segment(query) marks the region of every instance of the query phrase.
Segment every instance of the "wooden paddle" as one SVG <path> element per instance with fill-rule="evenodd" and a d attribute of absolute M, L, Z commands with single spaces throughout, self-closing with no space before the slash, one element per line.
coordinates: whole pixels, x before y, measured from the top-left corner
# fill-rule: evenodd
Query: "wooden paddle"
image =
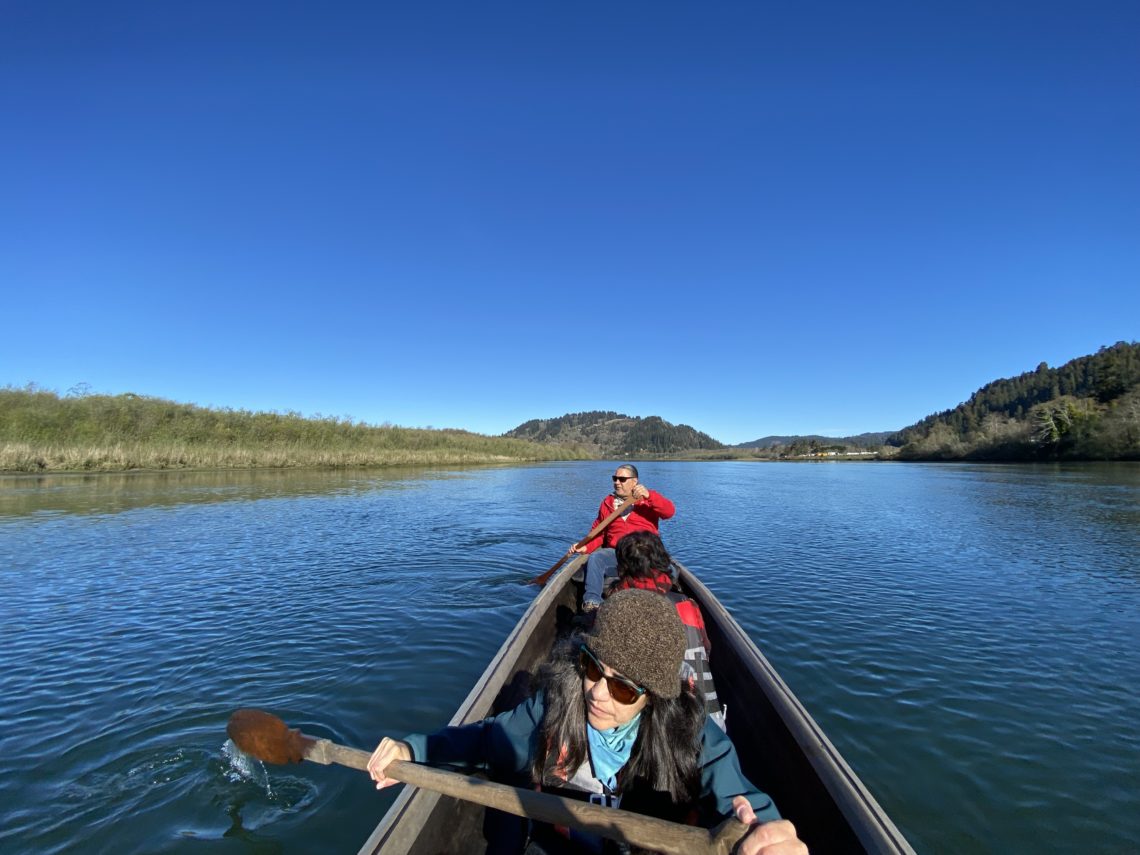
<path fill-rule="evenodd" d="M 734 819 L 727 820 L 712 830 L 674 823 L 626 811 L 496 783 L 480 778 L 403 761 L 393 761 L 386 769 L 386 776 L 424 789 L 538 821 L 573 827 L 579 830 L 670 855 L 687 855 L 691 853 L 728 854 L 750 828 Z M 266 763 L 283 764 L 307 760 L 325 765 L 336 764 L 366 771 L 370 753 L 336 744 L 326 739 L 311 737 L 287 726 L 280 718 L 256 709 L 242 709 L 233 713 L 227 725 L 227 734 L 240 750 Z"/>
<path fill-rule="evenodd" d="M 630 511 L 637 500 L 628 501 L 617 507 L 580 540 L 549 569 L 543 573 L 529 580 L 527 584 L 532 584 L 540 586 L 544 586 L 549 579 L 570 557 L 573 550 L 582 546 L 592 540 L 620 516 Z"/>

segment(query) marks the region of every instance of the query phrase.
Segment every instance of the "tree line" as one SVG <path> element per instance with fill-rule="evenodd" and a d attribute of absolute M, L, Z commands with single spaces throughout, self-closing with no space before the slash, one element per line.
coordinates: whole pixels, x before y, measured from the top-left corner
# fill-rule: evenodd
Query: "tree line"
<path fill-rule="evenodd" d="M 899 459 L 1042 460 L 1140 459 L 1140 343 L 1120 342 L 1052 369 L 1042 361 L 1035 370 L 985 385 L 965 402 L 952 409 L 934 414 L 888 438 L 887 443 L 899 448 Z"/>

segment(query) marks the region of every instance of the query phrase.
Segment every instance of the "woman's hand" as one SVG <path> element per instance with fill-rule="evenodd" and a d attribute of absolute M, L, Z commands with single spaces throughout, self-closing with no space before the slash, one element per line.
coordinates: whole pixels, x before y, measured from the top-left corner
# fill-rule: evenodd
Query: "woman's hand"
<path fill-rule="evenodd" d="M 400 783 L 397 779 L 387 778 L 384 774 L 389 764 L 395 760 L 409 761 L 413 760 L 411 749 L 405 742 L 395 740 L 385 737 L 380 743 L 369 759 L 367 766 L 369 774 L 376 783 L 376 788 L 380 789 Z"/>
<path fill-rule="evenodd" d="M 740 822 L 753 826 L 734 850 L 739 855 L 807 855 L 808 849 L 799 839 L 792 823 L 786 820 L 778 820 L 758 825 L 753 808 L 743 795 L 734 797 L 733 804 L 734 813 Z"/>

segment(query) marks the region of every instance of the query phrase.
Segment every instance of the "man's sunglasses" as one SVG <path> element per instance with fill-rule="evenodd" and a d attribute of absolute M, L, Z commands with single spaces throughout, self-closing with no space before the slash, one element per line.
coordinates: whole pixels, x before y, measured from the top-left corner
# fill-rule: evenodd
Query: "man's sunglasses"
<path fill-rule="evenodd" d="M 580 667 L 587 679 L 595 683 L 600 681 L 604 678 L 607 682 L 609 694 L 616 701 L 624 705 L 630 705 L 636 702 L 639 697 L 646 693 L 646 689 L 623 677 L 605 675 L 602 665 L 590 650 L 583 644 L 580 648 Z"/>
<path fill-rule="evenodd" d="M 631 479 L 635 476 L 622 476 L 614 475 L 611 479 L 615 482 L 621 482 L 623 483 Z"/>

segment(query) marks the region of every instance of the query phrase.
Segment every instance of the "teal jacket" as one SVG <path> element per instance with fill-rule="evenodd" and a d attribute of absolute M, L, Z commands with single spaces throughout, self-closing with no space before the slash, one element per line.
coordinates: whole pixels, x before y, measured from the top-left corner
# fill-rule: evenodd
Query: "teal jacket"
<path fill-rule="evenodd" d="M 494 779 L 520 784 L 530 781 L 530 771 L 537 751 L 544 711 L 544 698 L 541 692 L 511 710 L 470 725 L 446 728 L 429 735 L 413 734 L 404 738 L 417 761 L 456 767 L 468 771 L 485 771 Z M 781 817 L 770 797 L 758 789 L 743 775 L 735 748 L 726 734 L 706 717 L 702 739 L 701 772 L 701 800 L 711 799 L 719 821 L 732 815 L 732 799 L 743 794 L 752 806 L 759 822 L 777 820 Z"/>

